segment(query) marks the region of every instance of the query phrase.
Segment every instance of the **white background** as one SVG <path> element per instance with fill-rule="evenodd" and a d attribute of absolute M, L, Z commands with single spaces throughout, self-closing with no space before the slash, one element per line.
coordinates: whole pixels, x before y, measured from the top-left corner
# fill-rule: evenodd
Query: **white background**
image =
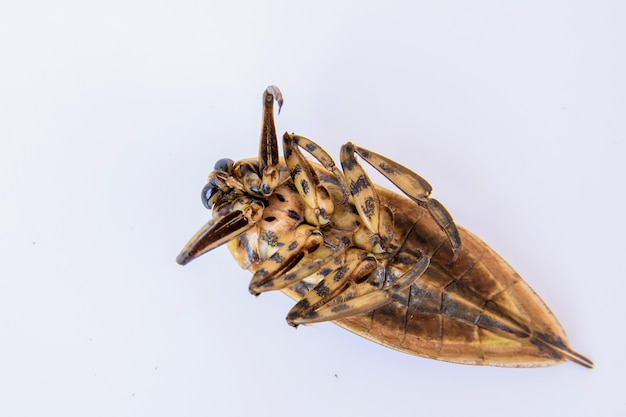
<path fill-rule="evenodd" d="M 12 2 L 1 7 L 0 28 L 0 416 L 155 416 L 510 415 L 625 416 L 624 391 L 625 197 L 626 161 L 625 4 L 617 1 L 441 2 L 338 2 L 110 1 Z M 427 177 L 458 223 L 467 226 L 502 254 L 544 298 L 566 327 L 573 347 L 597 362 L 594 371 L 570 363 L 547 369 L 504 369 L 461 366 L 408 356 L 380 347 L 327 323 L 293 330 L 283 320 L 293 302 L 277 292 L 254 298 L 246 292 L 250 273 L 240 270 L 223 247 L 182 268 L 173 261 L 181 246 L 209 218 L 198 195 L 217 158 L 245 158 L 257 154 L 263 88 L 272 82 L 280 86 L 286 99 L 277 127 L 310 136 L 337 157 L 340 144 L 350 140 L 402 162 Z"/>

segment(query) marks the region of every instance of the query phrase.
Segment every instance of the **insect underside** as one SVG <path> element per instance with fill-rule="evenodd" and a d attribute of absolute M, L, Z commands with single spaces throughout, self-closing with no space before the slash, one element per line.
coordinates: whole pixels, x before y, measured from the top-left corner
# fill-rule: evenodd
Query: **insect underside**
<path fill-rule="evenodd" d="M 273 114 L 274 100 L 282 107 L 282 94 L 276 86 L 269 86 L 264 93 L 263 123 L 258 157 L 235 162 L 225 158 L 216 163 L 202 192 L 202 202 L 212 213 L 212 219 L 193 236 L 178 256 L 177 263 L 184 264 L 225 243 L 238 263 L 253 274 L 248 290 L 255 295 L 272 290 L 280 290 L 297 301 L 287 315 L 287 322 L 292 326 L 329 321 L 375 342 L 407 353 L 456 363 L 514 367 L 536 367 L 553 365 L 566 360 L 591 368 L 594 363 L 570 349 L 565 332 L 554 315 L 539 297 L 505 261 L 480 239 L 456 224 L 443 205 L 431 197 L 431 186 L 416 173 L 390 159 L 350 143 L 343 144 L 340 154 L 341 170 L 319 145 L 306 137 L 287 133 L 283 136 L 283 159 L 279 154 Z M 372 184 L 357 155 L 391 181 L 404 196 Z M 315 162 L 304 157 L 304 150 Z"/>

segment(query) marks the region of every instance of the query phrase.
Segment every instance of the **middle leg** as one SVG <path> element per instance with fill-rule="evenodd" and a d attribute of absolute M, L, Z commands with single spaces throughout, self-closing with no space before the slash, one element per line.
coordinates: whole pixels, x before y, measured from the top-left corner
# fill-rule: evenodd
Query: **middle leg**
<path fill-rule="evenodd" d="M 443 205 L 438 200 L 429 197 L 433 187 L 419 175 L 402 165 L 381 155 L 347 142 L 342 148 L 342 156 L 341 160 L 347 180 L 355 183 L 359 184 L 362 175 L 365 175 L 363 170 L 354 157 L 356 153 L 395 185 L 406 195 L 419 205 L 426 208 L 432 217 L 446 234 L 452 246 L 453 256 L 451 263 L 457 259 L 461 249 L 461 243 L 460 236 L 452 217 Z M 354 191 L 352 197 L 365 203 L 370 198 L 368 193 L 364 193 L 365 197 L 355 196 Z M 363 189 L 367 187 L 357 187 L 357 194 Z M 375 226 L 371 231 L 376 232 Z M 363 213 L 367 216 L 367 212 Z"/>

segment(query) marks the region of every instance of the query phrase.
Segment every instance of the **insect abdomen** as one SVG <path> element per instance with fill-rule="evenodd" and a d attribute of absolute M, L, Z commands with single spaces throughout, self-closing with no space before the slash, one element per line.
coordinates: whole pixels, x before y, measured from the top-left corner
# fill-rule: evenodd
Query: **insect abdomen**
<path fill-rule="evenodd" d="M 391 348 L 415 355 L 458 363 L 518 367 L 533 367 L 553 365 L 565 359 L 560 351 L 567 349 L 566 335 L 556 318 L 536 294 L 502 258 L 481 240 L 463 228 L 459 228 L 464 246 L 457 260 L 450 265 L 451 251 L 447 238 L 424 209 L 398 195 L 377 187 L 377 191 L 385 196 L 386 200 L 399 208 L 395 214 L 396 226 L 410 229 L 395 256 L 386 265 L 390 274 L 397 275 L 407 270 L 418 261 L 421 252 L 432 256 L 429 268 L 415 283 L 405 290 L 394 293 L 390 303 L 367 314 L 336 320 L 336 324 L 364 337 Z M 298 294 L 292 289 L 285 292 L 296 299 L 304 294 L 301 286 Z"/>
<path fill-rule="evenodd" d="M 564 360 L 560 352 L 551 347 L 566 348 L 566 336 L 559 322 L 538 296 L 504 260 L 483 242 L 465 229 L 459 228 L 465 246 L 458 260 L 452 265 L 448 264 L 449 252 L 445 250 L 436 250 L 429 268 L 421 278 L 402 294 L 397 294 L 393 303 L 371 313 L 367 333 L 371 337 L 377 337 L 382 330 L 387 345 L 417 355 L 462 363 L 505 366 L 548 366 Z M 396 337 L 392 337 L 390 328 L 396 329 Z M 417 232 L 422 235 L 424 229 Z"/>

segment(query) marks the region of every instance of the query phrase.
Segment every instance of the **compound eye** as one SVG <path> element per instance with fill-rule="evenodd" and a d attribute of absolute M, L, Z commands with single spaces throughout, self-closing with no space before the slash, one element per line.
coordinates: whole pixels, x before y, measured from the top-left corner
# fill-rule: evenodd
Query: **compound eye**
<path fill-rule="evenodd" d="M 210 182 L 209 181 L 203 188 L 201 192 L 201 199 L 204 206 L 206 208 L 210 210 L 212 208 L 212 204 L 210 202 L 213 196 L 219 191 L 219 187 L 218 187 Z"/>
<path fill-rule="evenodd" d="M 224 158 L 217 161 L 214 166 L 214 170 L 228 173 L 231 172 L 234 163 L 232 159 L 226 158 Z"/>

